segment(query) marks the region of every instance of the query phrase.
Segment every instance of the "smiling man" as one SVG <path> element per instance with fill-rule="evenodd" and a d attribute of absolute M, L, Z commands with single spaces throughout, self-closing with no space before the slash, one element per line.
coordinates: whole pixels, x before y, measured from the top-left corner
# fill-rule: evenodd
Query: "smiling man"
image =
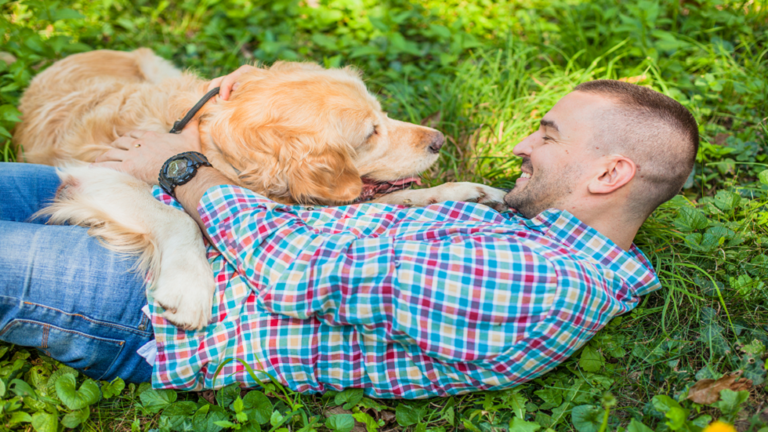
<path fill-rule="evenodd" d="M 628 250 L 640 226 L 657 207 L 678 193 L 691 172 L 698 147 L 698 126 L 689 111 L 676 101 L 650 89 L 618 81 L 599 80 L 581 84 L 556 104 L 541 120 L 539 130 L 529 136 L 515 147 L 514 153 L 523 158 L 522 174 L 515 188 L 504 198 L 507 204 L 529 219 L 550 208 L 566 210 L 585 224 L 595 229 L 622 248 Z"/>
<path fill-rule="evenodd" d="M 657 206 L 678 193 L 692 168 L 698 145 L 698 128 L 691 114 L 677 102 L 650 89 L 616 81 L 596 81 L 583 84 L 559 101 L 541 120 L 541 127 L 515 147 L 514 153 L 523 159 L 522 175 L 504 201 L 514 210 L 501 214 L 480 204 L 449 202 L 418 208 L 368 204 L 310 210 L 277 204 L 248 190 L 234 186 L 213 167 L 196 167 L 190 180 L 173 188 L 175 199 L 156 188 L 156 198 L 189 212 L 210 239 L 209 256 L 217 283 L 211 324 L 199 331 L 181 331 L 160 317 L 161 307 L 148 300 L 154 339 L 140 350 L 151 361 L 153 386 L 160 388 L 199 389 L 216 385 L 238 382 L 251 387 L 267 376 L 252 377 L 237 359 L 274 376 L 294 390 L 308 392 L 362 387 L 368 396 L 416 398 L 508 388 L 534 378 L 562 363 L 614 317 L 635 308 L 639 297 L 661 287 L 649 261 L 631 242 L 643 222 Z M 162 165 L 180 153 L 200 150 L 194 127 L 177 136 L 135 132 L 116 141 L 117 149 L 103 155 L 98 165 L 120 169 L 153 184 Z M 149 378 L 136 360 L 138 339 L 126 340 L 126 347 L 103 365 L 87 366 L 104 380 L 119 375 L 137 382 Z M 6 292 L 27 283 L 25 295 L 40 293 L 38 301 L 45 301 L 46 280 L 28 279 L 30 260 L 9 253 L 16 271 L 4 277 Z M 13 168 L 0 171 L 0 182 L 28 213 L 36 208 L 25 196 L 51 195 L 57 184 L 53 180 L 45 193 L 29 194 Z M 111 255 L 94 247 L 80 253 L 46 258 L 44 248 L 35 259 L 104 261 Z M 141 305 L 142 283 L 122 281 L 126 305 Z M 79 319 L 94 321 L 77 305 L 69 307 L 66 331 L 81 331 Z M 20 250 L 26 236 L 5 235 L 9 250 Z M 109 291 L 96 280 L 87 280 L 78 291 Z M 34 339 L 29 332 L 5 339 L 24 346 L 23 337 Z M 0 324 L 7 325 L 21 312 L 11 309 Z M 22 217 L 0 206 L 0 216 Z"/>

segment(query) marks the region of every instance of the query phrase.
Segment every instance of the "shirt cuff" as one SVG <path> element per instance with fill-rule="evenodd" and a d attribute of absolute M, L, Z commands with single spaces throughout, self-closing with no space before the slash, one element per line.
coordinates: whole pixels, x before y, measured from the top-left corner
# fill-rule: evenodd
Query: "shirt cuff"
<path fill-rule="evenodd" d="M 212 219 L 225 219 L 233 216 L 244 209 L 269 205 L 280 205 L 275 202 L 248 189 L 233 185 L 217 185 L 208 188 L 201 198 L 198 207 L 198 211 L 203 221 L 207 218 Z"/>

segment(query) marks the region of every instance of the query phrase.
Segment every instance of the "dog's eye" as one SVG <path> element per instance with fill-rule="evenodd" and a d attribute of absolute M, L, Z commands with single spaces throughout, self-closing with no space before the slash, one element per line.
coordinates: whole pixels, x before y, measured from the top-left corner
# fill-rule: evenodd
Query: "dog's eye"
<path fill-rule="evenodd" d="M 366 140 L 368 140 L 374 136 L 374 135 L 378 135 L 378 127 L 376 126 L 374 126 L 373 130 L 366 138 Z"/>

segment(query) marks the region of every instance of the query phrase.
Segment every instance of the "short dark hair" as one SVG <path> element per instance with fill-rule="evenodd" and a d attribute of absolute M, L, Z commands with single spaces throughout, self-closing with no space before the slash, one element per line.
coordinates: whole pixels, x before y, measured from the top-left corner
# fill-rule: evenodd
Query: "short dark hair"
<path fill-rule="evenodd" d="M 616 100 L 622 109 L 622 117 L 628 117 L 628 121 L 622 121 L 609 139 L 637 164 L 637 176 L 640 186 L 635 209 L 647 217 L 658 206 L 678 194 L 692 171 L 699 145 L 699 134 L 697 122 L 689 110 L 672 98 L 646 87 L 615 80 L 597 80 L 580 84 L 573 90 L 582 92 L 602 95 Z"/>

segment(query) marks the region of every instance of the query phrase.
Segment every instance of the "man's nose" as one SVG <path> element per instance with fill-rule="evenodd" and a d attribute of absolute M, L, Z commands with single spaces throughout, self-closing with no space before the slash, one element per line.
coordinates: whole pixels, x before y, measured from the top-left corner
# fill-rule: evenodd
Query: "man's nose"
<path fill-rule="evenodd" d="M 443 134 L 438 131 L 434 134 L 428 147 L 429 151 L 433 153 L 439 153 L 440 149 L 441 149 L 445 142 L 445 138 Z"/>
<path fill-rule="evenodd" d="M 513 154 L 520 157 L 530 156 L 534 134 L 531 134 L 519 143 L 513 148 Z"/>

